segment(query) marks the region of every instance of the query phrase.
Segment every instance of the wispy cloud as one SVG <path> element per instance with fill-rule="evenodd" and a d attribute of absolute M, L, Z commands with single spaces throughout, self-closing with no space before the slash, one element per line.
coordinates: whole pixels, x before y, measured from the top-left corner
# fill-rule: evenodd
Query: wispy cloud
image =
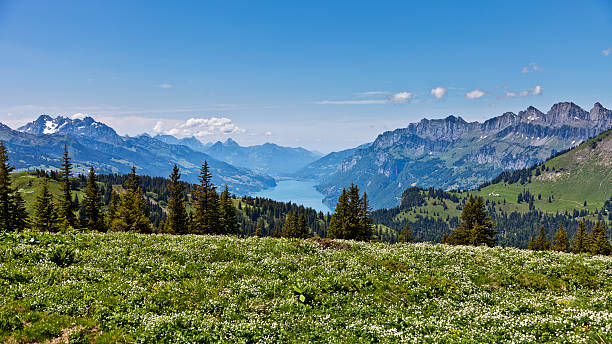
<path fill-rule="evenodd" d="M 602 55 L 605 56 L 610 56 L 608 55 L 612 54 L 612 48 L 607 48 L 609 49 L 602 50 Z"/>
<path fill-rule="evenodd" d="M 356 95 L 361 96 L 372 96 L 381 95 L 385 95 L 391 93 L 388 91 L 368 91 L 366 92 L 361 92 Z"/>
<path fill-rule="evenodd" d="M 198 138 L 203 138 L 210 135 L 229 134 L 244 133 L 245 130 L 235 125 L 229 118 L 223 117 L 197 118 L 191 118 L 185 121 L 180 121 L 173 124 L 170 128 L 166 128 L 167 124 L 163 121 L 158 121 L 153 128 L 154 133 L 172 135 L 181 138 L 194 136 Z"/>
<path fill-rule="evenodd" d="M 384 99 L 373 99 L 351 100 L 327 100 L 313 102 L 316 104 L 323 105 L 358 105 L 381 104 L 392 104 L 407 103 L 412 101 L 417 96 L 410 92 L 398 92 L 390 95 Z"/>
<path fill-rule="evenodd" d="M 435 87 L 437 88 L 433 88 L 430 92 L 431 95 L 433 96 L 437 99 L 439 99 L 443 98 L 446 94 L 447 93 L 447 89 L 443 87 Z"/>
<path fill-rule="evenodd" d="M 485 94 L 485 92 L 479 89 L 475 89 L 471 91 L 466 93 L 466 98 L 471 99 L 475 99 L 483 97 Z"/>
<path fill-rule="evenodd" d="M 531 90 L 524 90 L 515 92 L 511 91 L 505 93 L 505 96 L 501 97 L 502 98 L 521 97 L 525 97 L 531 95 L 541 95 L 543 90 L 541 85 L 537 85 Z"/>
<path fill-rule="evenodd" d="M 533 62 L 526 66 L 525 66 L 521 69 L 521 73 L 524 74 L 528 73 L 533 72 L 541 71 L 542 69 L 537 63 Z"/>
<path fill-rule="evenodd" d="M 173 85 L 165 83 L 163 83 L 158 86 L 159 87 L 164 89 L 168 89 L 173 87 Z"/>

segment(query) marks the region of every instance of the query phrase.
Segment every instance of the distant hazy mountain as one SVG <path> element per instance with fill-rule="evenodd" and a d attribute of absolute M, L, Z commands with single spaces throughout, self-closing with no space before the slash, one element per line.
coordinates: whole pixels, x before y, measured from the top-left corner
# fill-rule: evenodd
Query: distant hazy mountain
<path fill-rule="evenodd" d="M 467 122 L 460 117 L 450 116 L 446 118 L 433 120 L 424 119 L 407 127 L 383 133 L 368 147 L 355 150 L 339 163 L 325 164 L 332 173 L 323 175 L 314 167 L 311 173 L 302 173 L 303 177 L 311 177 L 320 180 L 319 190 L 326 195 L 326 203 L 333 206 L 342 188 L 354 182 L 369 195 L 374 208 L 391 207 L 398 204 L 402 191 L 409 186 L 434 187 L 446 189 L 459 188 L 463 189 L 472 188 L 498 175 L 501 171 L 525 168 L 546 159 L 553 153 L 573 146 L 612 127 L 612 112 L 597 102 L 589 112 L 572 103 L 556 103 L 546 114 L 532 106 L 516 114 L 509 112 L 483 122 Z M 310 165 L 319 164 L 327 156 Z"/>
<path fill-rule="evenodd" d="M 154 137 L 168 143 L 185 145 L 199 151 L 204 152 L 219 160 L 224 161 L 233 165 L 250 169 L 258 172 L 280 177 L 290 176 L 298 170 L 321 157 L 320 154 L 312 152 L 300 147 L 296 148 L 280 146 L 272 143 L 266 143 L 261 145 L 245 146 L 241 146 L 229 137 L 225 142 L 218 141 L 213 144 L 209 143 L 203 144 L 195 138 L 190 138 L 178 139 L 170 135 L 159 135 Z"/>
<path fill-rule="evenodd" d="M 164 135 L 161 134 L 154 136 L 154 138 L 169 144 L 182 145 L 186 146 L 190 148 L 195 151 L 203 152 L 213 144 L 211 143 L 207 143 L 205 144 L 200 141 L 194 137 L 191 137 L 179 139 L 171 135 Z"/>
<path fill-rule="evenodd" d="M 154 176 L 167 176 L 175 163 L 180 167 L 183 180 L 196 183 L 201 164 L 206 160 L 210 165 L 213 175 L 213 182 L 220 186 L 227 184 L 235 193 L 242 194 L 256 191 L 276 185 L 273 178 L 244 168 L 236 167 L 183 145 L 169 144 L 146 135 L 135 137 L 121 137 L 111 128 L 88 117 L 81 119 L 72 119 L 64 117 L 53 118 L 43 115 L 33 122 L 27 124 L 16 131 L 0 123 L 0 139 L 7 145 L 11 159 L 17 170 L 32 170 L 38 168 L 46 169 L 59 167 L 64 144 L 68 146 L 76 171 L 85 172 L 92 163 L 100 173 L 128 173 L 133 163 L 137 168 L 139 174 Z"/>
<path fill-rule="evenodd" d="M 330 153 L 313 162 L 302 168 L 293 174 L 294 177 L 302 179 L 315 180 L 320 180 L 332 174 L 338 170 L 344 160 L 348 157 L 352 156 L 357 151 L 369 147 L 372 143 L 366 143 L 357 147 Z"/>

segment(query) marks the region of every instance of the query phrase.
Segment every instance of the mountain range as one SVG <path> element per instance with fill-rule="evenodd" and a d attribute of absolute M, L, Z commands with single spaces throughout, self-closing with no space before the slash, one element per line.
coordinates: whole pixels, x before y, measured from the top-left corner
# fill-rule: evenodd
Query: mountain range
<path fill-rule="evenodd" d="M 202 163 L 207 160 L 213 174 L 213 182 L 218 186 L 228 185 L 232 191 L 238 194 L 244 194 L 275 186 L 275 180 L 270 176 L 232 165 L 214 158 L 209 155 L 178 144 L 170 144 L 146 135 L 135 137 L 120 136 L 112 128 L 89 117 L 72 119 L 60 116 L 55 118 L 43 115 L 34 121 L 14 130 L 0 123 L 0 138 L 7 147 L 12 161 L 18 171 L 30 171 L 36 169 L 51 169 L 59 167 L 64 145 L 68 148 L 76 173 L 85 173 L 91 164 L 101 173 L 127 173 L 133 165 L 137 167 L 137 173 L 152 176 L 167 176 L 176 163 L 181 169 L 182 179 L 189 182 L 196 182 Z"/>
<path fill-rule="evenodd" d="M 169 135 L 157 135 L 155 138 L 168 143 L 185 145 L 196 151 L 203 152 L 217 159 L 239 167 L 247 168 L 260 173 L 267 174 L 277 177 L 287 177 L 292 176 L 295 172 L 320 158 L 321 154 L 312 152 L 300 147 L 295 148 L 279 146 L 273 143 L 265 143 L 261 145 L 245 146 L 241 146 L 235 141 L 229 138 L 224 142 L 218 141 L 214 143 L 203 144 L 194 137 L 190 138 L 178 139 Z"/>
<path fill-rule="evenodd" d="M 332 207 L 343 187 L 353 183 L 368 193 L 373 209 L 398 206 L 403 190 L 410 186 L 431 187 L 446 189 L 470 189 L 490 180 L 504 170 L 521 169 L 543 161 L 556 152 L 572 147 L 612 127 L 612 112 L 597 102 L 589 112 L 572 103 L 564 102 L 554 105 L 545 113 L 531 106 L 517 114 L 508 112 L 483 122 L 468 122 L 460 117 L 452 116 L 433 120 L 425 119 L 402 128 L 380 134 L 372 144 L 341 152 L 329 154 L 297 172 L 299 177 L 319 181 L 318 189 L 325 195 L 325 203 Z M 325 167 L 326 173 L 321 173 L 321 166 Z"/>

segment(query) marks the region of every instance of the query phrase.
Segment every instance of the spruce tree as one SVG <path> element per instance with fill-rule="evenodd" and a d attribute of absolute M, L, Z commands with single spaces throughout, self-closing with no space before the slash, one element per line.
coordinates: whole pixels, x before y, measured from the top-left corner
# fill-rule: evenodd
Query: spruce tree
<path fill-rule="evenodd" d="M 561 224 L 557 230 L 553 239 L 553 242 L 552 249 L 556 251 L 567 252 L 569 251 L 569 243 L 567 233 L 565 229 L 562 224 Z"/>
<path fill-rule="evenodd" d="M 612 249 L 607 233 L 606 227 L 604 223 L 597 222 L 594 226 L 591 231 L 589 242 L 589 252 L 593 254 L 606 255 L 610 255 Z"/>
<path fill-rule="evenodd" d="M 148 217 L 149 213 L 149 205 L 141 188 L 138 176 L 136 174 L 135 166 L 133 166 L 127 181 L 124 186 L 125 191 L 120 200 L 117 209 L 115 209 L 112 219 L 111 227 L 113 231 L 148 233 L 152 233 L 152 226 Z"/>
<path fill-rule="evenodd" d="M 102 196 L 97 184 L 97 178 L 93 166 L 90 167 L 85 190 L 85 195 L 82 204 L 82 218 L 84 227 L 88 230 L 102 232 L 106 231 L 103 214 L 101 209 L 102 207 Z"/>
<path fill-rule="evenodd" d="M 545 251 L 550 249 L 550 242 L 546 233 L 546 230 L 544 226 L 540 226 L 540 231 L 533 245 L 533 250 L 538 251 Z"/>
<path fill-rule="evenodd" d="M 201 168 L 199 178 L 200 184 L 198 185 L 194 194 L 192 232 L 199 234 L 217 234 L 221 232 L 220 209 L 219 198 L 214 186 L 211 181 L 212 177 L 206 160 Z"/>
<path fill-rule="evenodd" d="M 235 235 L 240 234 L 240 229 L 238 225 L 237 214 L 231 197 L 228 189 L 227 184 L 221 194 L 220 202 L 221 218 L 222 219 L 221 224 L 222 233 L 224 234 Z"/>
<path fill-rule="evenodd" d="M 348 236 L 346 229 L 348 226 L 347 222 L 348 220 L 348 194 L 345 188 L 343 188 L 336 205 L 334 214 L 332 214 L 328 228 L 327 235 L 328 237 L 333 239 L 344 238 Z"/>
<path fill-rule="evenodd" d="M 14 191 L 11 197 L 12 199 L 12 208 L 10 212 L 10 219 L 11 225 L 13 230 L 19 231 L 28 228 L 29 224 L 29 216 L 26 210 L 25 203 L 24 199 L 19 191 Z"/>
<path fill-rule="evenodd" d="M 9 158 L 8 153 L 3 143 L 0 140 L 0 231 L 11 231 L 15 230 L 11 220 L 11 210 L 13 206 L 13 200 L 11 196 L 14 191 L 11 185 L 11 178 L 10 173 L 14 170 L 13 166 L 9 165 Z"/>
<path fill-rule="evenodd" d="M 187 234 L 189 228 L 188 217 L 184 201 L 185 197 L 184 193 L 185 187 L 180 181 L 181 175 L 177 166 L 175 163 L 170 178 L 168 208 L 168 212 L 167 219 L 165 223 L 165 231 L 175 234 Z"/>
<path fill-rule="evenodd" d="M 484 202 L 481 197 L 475 197 L 472 194 L 464 206 L 461 216 L 461 220 L 458 226 L 447 239 L 448 243 L 459 245 L 474 245 L 476 246 L 484 244 L 491 247 L 495 245 L 495 236 L 496 232 L 494 229 L 495 224 L 490 218 L 487 213 Z"/>
<path fill-rule="evenodd" d="M 75 209 L 72 196 L 70 178 L 72 174 L 72 164 L 68 152 L 67 147 L 65 144 L 60 174 L 61 176 L 61 195 L 58 204 L 59 217 L 61 225 L 66 228 L 70 227 L 75 228 L 76 226 L 76 222 Z"/>
<path fill-rule="evenodd" d="M 365 241 L 369 240 L 372 236 L 374 230 L 371 217 L 370 218 L 371 212 L 367 198 L 367 193 L 364 192 L 362 197 L 359 201 L 358 220 L 358 227 L 356 239 L 359 240 Z M 359 191 L 357 188 L 357 198 L 359 195 Z"/>
<path fill-rule="evenodd" d="M 580 221 L 575 235 L 572 242 L 572 252 L 577 253 L 581 253 L 588 252 L 589 249 L 588 244 L 588 233 L 584 221 Z"/>
<path fill-rule="evenodd" d="M 53 201 L 53 197 L 48 188 L 48 183 L 46 178 L 44 178 L 41 184 L 40 194 L 37 197 L 34 207 L 34 215 L 32 221 L 32 229 L 36 231 L 41 231 L 56 232 L 58 229 L 58 220 Z"/>
<path fill-rule="evenodd" d="M 408 224 L 406 224 L 403 229 L 400 235 L 400 242 L 405 243 L 413 242 L 414 240 L 414 235 L 413 231 L 409 228 Z"/>
<path fill-rule="evenodd" d="M 263 236 L 261 226 L 259 222 L 258 222 L 256 226 L 256 229 L 254 235 L 258 237 L 262 237 Z"/>
<path fill-rule="evenodd" d="M 373 233 L 372 221 L 370 217 L 370 211 L 366 193 L 364 192 L 363 197 L 360 197 L 359 190 L 355 184 L 351 184 L 348 190 L 344 187 L 336 205 L 335 212 L 332 216 L 330 222 L 328 229 L 327 236 L 331 238 L 359 240 L 369 240 Z"/>

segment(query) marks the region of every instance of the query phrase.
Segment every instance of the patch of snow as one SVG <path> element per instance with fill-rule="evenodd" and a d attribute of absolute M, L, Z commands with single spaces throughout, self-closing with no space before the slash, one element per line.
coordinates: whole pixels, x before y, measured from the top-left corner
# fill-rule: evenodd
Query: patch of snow
<path fill-rule="evenodd" d="M 535 115 L 531 115 L 527 118 L 530 122 L 531 121 L 539 119 L 539 117 Z"/>
<path fill-rule="evenodd" d="M 45 124 L 45 129 L 43 130 L 43 134 L 52 134 L 57 132 L 57 124 L 52 121 L 46 121 Z"/>

